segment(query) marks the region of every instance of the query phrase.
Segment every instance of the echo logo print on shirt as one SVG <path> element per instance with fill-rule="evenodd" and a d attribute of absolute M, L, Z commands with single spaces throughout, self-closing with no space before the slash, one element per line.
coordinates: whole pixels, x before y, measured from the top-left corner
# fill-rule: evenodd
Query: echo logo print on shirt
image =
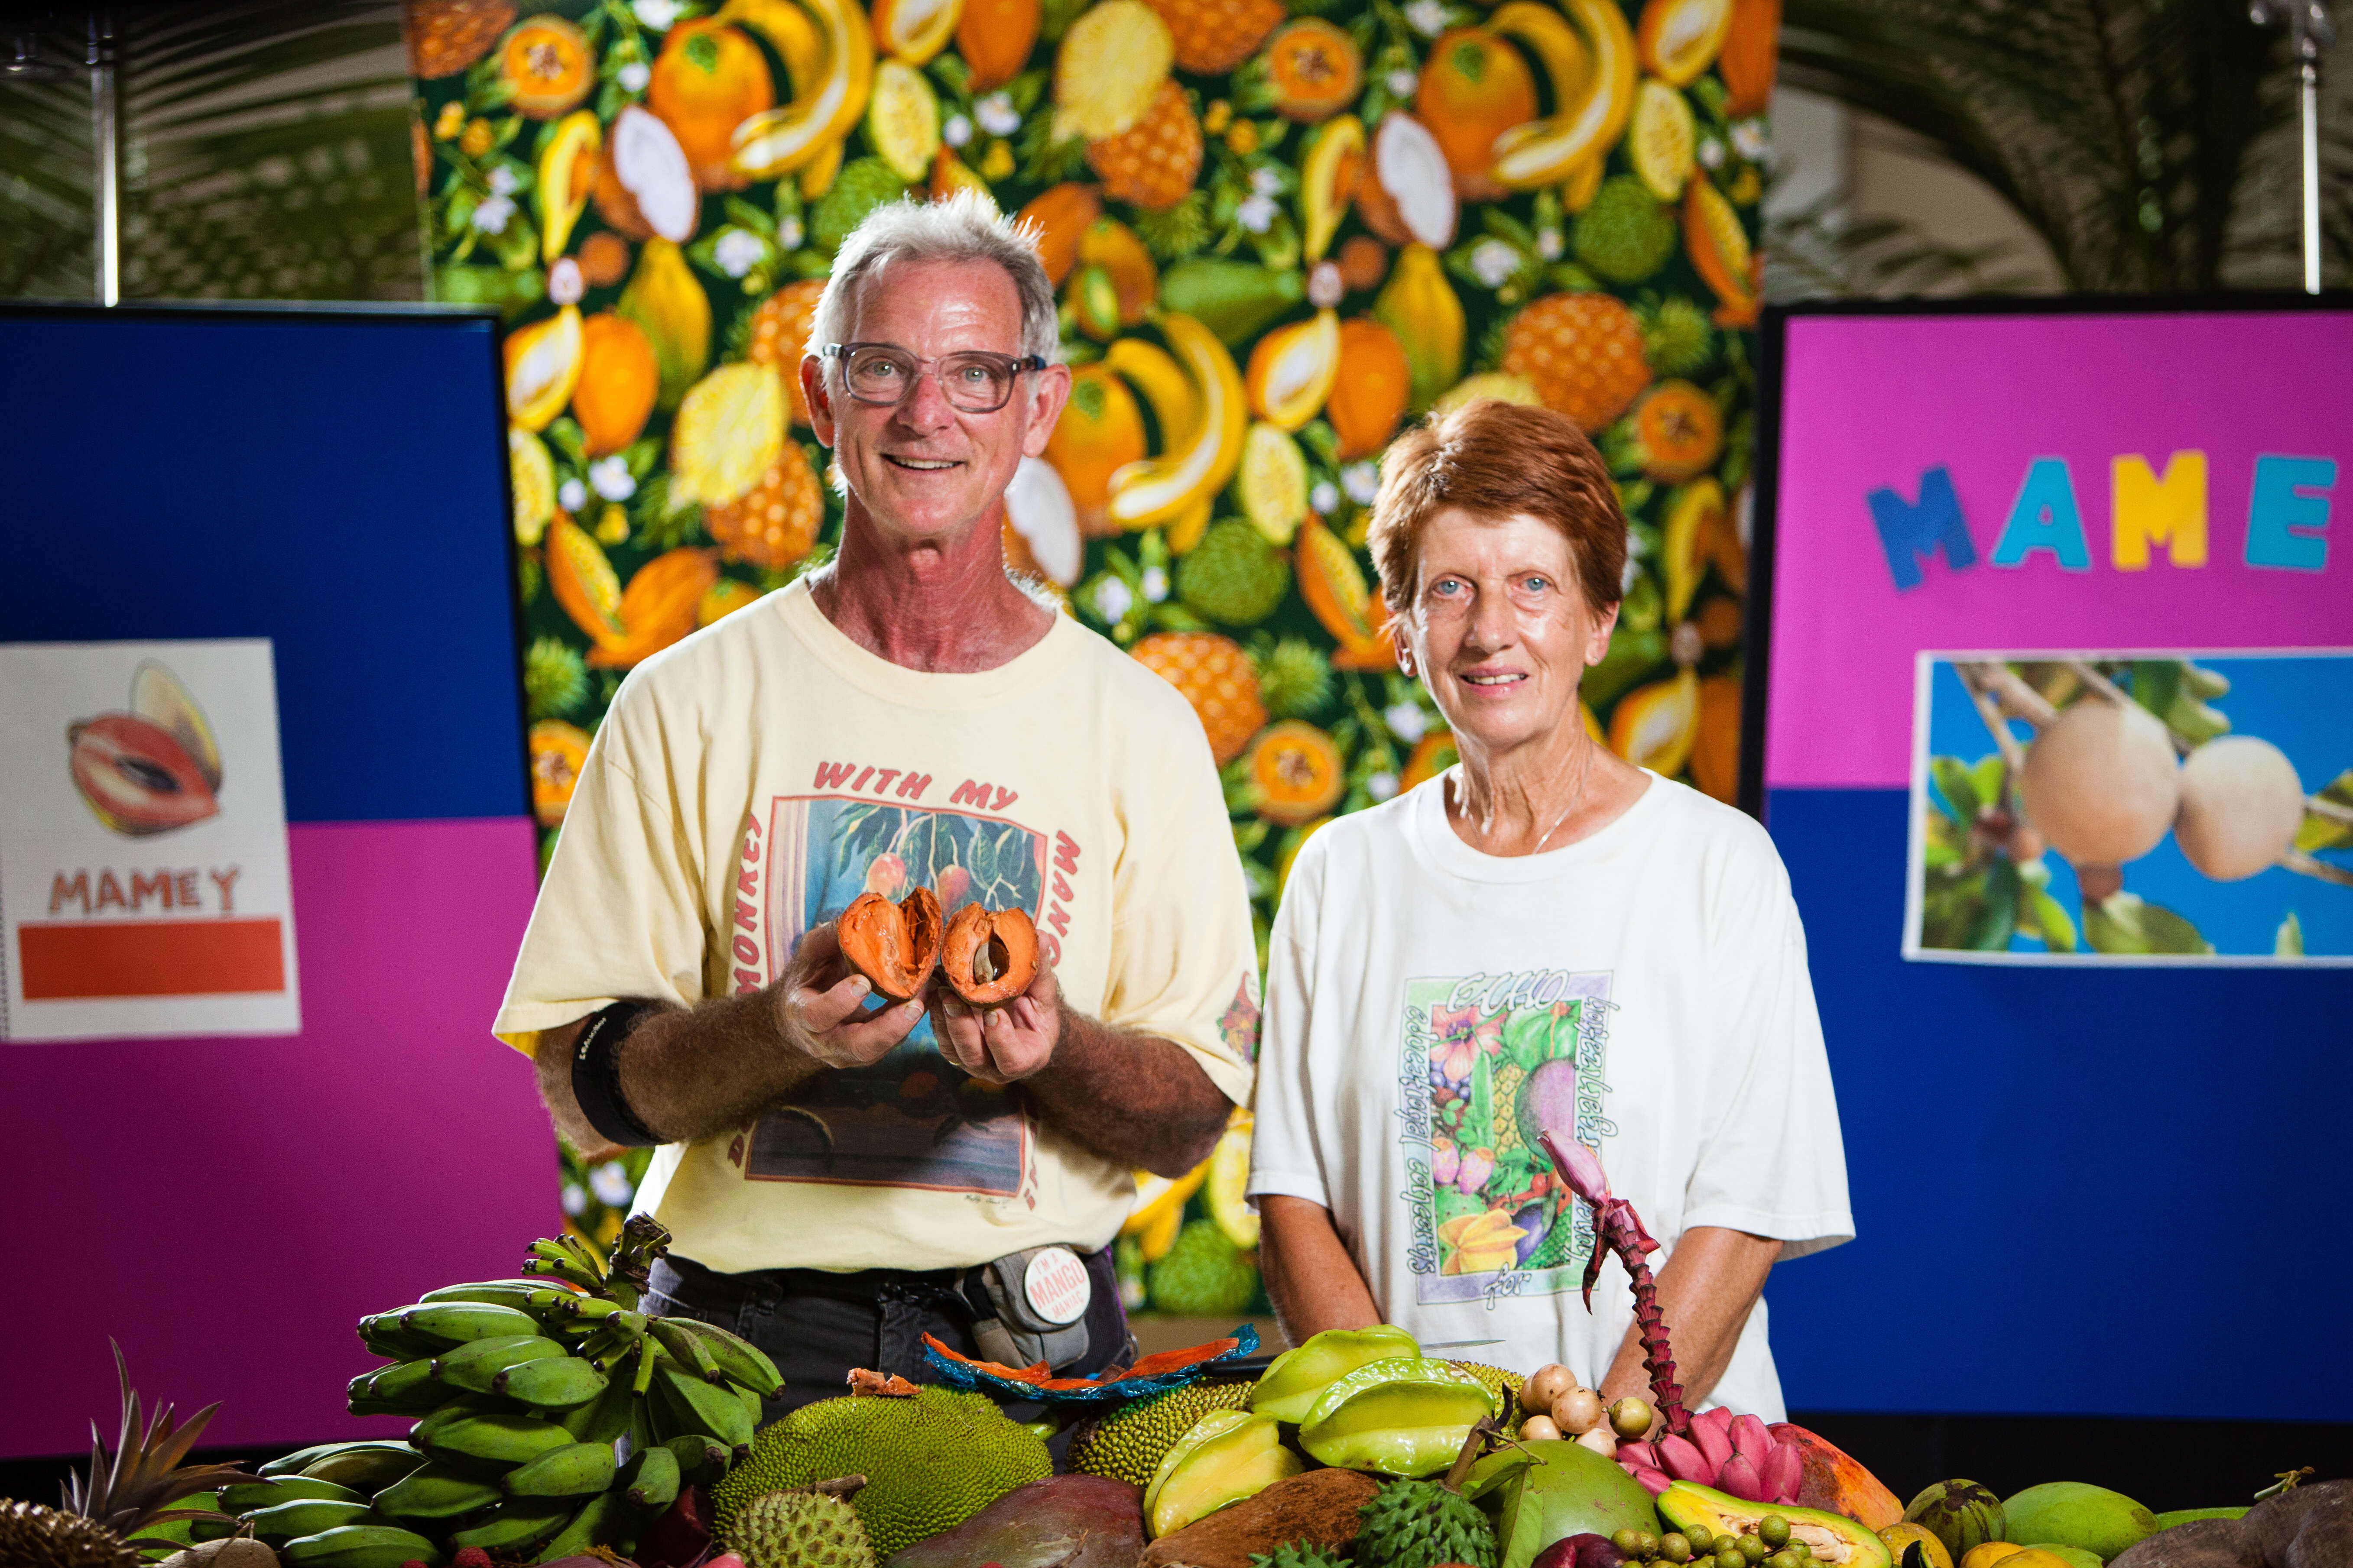
<path fill-rule="evenodd" d="M 1590 1215 L 1561 1184 L 1536 1141 L 1541 1129 L 1574 1126 L 1576 1140 L 1592 1147 L 1617 1130 L 1604 1114 L 1610 973 L 1540 969 L 1494 975 L 1409 980 L 1398 1062 L 1400 1141 L 1408 1146 L 1409 1261 L 1423 1304 L 1556 1293 L 1576 1288 L 1592 1244 Z"/>

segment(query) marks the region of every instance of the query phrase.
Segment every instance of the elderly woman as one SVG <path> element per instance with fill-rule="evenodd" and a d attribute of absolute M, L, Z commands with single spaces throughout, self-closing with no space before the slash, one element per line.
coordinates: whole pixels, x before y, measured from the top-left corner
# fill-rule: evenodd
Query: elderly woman
<path fill-rule="evenodd" d="M 1482 400 L 1410 432 L 1388 449 L 1369 537 L 1405 670 L 1423 681 L 1452 731 L 1460 764 L 1383 805 L 1332 822 L 1298 852 L 1271 935 L 1250 1190 L 1261 1210 L 1264 1276 L 1288 1338 L 1385 1321 L 1521 1371 L 1557 1361 L 1610 1398 L 1646 1387 L 1625 1275 L 1612 1260 L 1588 1313 L 1577 1290 L 1592 1245 L 1589 1212 L 1561 1185 L 1535 1142 L 1540 1129 L 1590 1145 L 1664 1248 L 1659 1288 L 1688 1399 L 1784 1418 L 1760 1289 L 1773 1264 L 1852 1237 L 1840 1130 L 1796 907 L 1770 839 L 1745 815 L 1618 758 L 1598 741 L 1577 697 L 1582 673 L 1607 653 L 1621 593 L 1628 529 L 1605 464 L 1572 424 L 1546 410 Z"/>

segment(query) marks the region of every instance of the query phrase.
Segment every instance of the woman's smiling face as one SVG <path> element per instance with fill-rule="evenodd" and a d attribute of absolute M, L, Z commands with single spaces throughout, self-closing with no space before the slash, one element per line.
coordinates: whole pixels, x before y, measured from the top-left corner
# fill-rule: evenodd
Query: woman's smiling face
<path fill-rule="evenodd" d="M 1496 752 L 1555 734 L 1563 724 L 1580 724 L 1577 692 L 1583 672 L 1607 653 L 1618 606 L 1597 612 L 1584 598 L 1567 537 L 1556 527 L 1523 512 L 1494 521 L 1451 507 L 1437 512 L 1424 527 L 1416 559 L 1416 587 L 1400 631 L 1410 667 L 1422 679 L 1457 736 Z"/>

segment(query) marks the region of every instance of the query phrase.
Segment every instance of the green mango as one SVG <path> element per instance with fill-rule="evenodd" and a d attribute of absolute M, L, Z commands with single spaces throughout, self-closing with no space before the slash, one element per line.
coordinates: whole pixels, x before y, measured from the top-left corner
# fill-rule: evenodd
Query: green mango
<path fill-rule="evenodd" d="M 1304 279 L 1297 269 L 1275 270 L 1252 263 L 1205 257 L 1179 263 L 1161 274 L 1157 302 L 1161 310 L 1193 316 L 1229 347 L 1240 346 L 1305 300 Z"/>
<path fill-rule="evenodd" d="M 1463 1494 L 1487 1512 L 1495 1524 L 1499 1568 L 1525 1568 L 1550 1543 L 1588 1531 L 1607 1538 L 1626 1528 L 1662 1534 L 1664 1527 L 1649 1493 L 1612 1460 L 1569 1440 L 1539 1438 L 1492 1454 L 1475 1464 L 1463 1483 Z"/>
<path fill-rule="evenodd" d="M 2104 1561 L 2118 1555 L 2159 1528 L 2153 1513 L 2134 1500 L 2107 1489 L 2079 1482 L 2052 1482 L 2030 1488 L 2004 1500 L 2002 1506 L 2010 1538 L 2023 1543 L 2067 1545 L 2093 1552 Z"/>
<path fill-rule="evenodd" d="M 2172 1510 L 2154 1514 L 2157 1528 L 2161 1531 L 2183 1524 L 2209 1519 L 2216 1519 L 2234 1521 L 2242 1518 L 2249 1510 L 2249 1504 Z"/>
<path fill-rule="evenodd" d="M 1394 1477 L 1423 1477 L 1444 1469 L 1455 1459 L 1473 1426 L 1482 1418 L 1499 1414 L 1496 1399 L 1474 1376 L 1446 1361 L 1400 1357 L 1370 1362 L 1330 1384 L 1300 1425 L 1299 1438 L 1307 1454 L 1326 1465 L 1367 1470 Z"/>
<path fill-rule="evenodd" d="M 1383 1324 L 1366 1329 L 1324 1331 L 1274 1358 L 1261 1377 L 1250 1399 L 1250 1411 L 1293 1424 L 1302 1422 L 1331 1383 L 1364 1365 L 1381 1360 L 1419 1357 L 1419 1347 L 1409 1332 L 1392 1325 Z"/>

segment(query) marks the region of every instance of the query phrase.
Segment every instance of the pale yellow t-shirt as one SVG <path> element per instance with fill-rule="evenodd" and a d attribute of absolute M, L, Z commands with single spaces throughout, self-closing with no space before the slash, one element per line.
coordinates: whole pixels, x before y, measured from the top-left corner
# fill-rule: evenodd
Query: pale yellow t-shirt
<path fill-rule="evenodd" d="M 1068 1004 L 1104 1021 L 1176 1041 L 1236 1103 L 1248 1101 L 1259 1008 L 1246 887 L 1206 737 L 1182 694 L 1104 639 L 1060 616 L 1042 641 L 996 670 L 967 674 L 918 673 L 881 660 L 833 627 L 802 583 L 777 592 L 649 660 L 626 679 L 589 752 L 493 1030 L 527 1051 L 537 1035 L 631 996 L 681 1004 L 760 989 L 780 974 L 801 935 L 871 889 L 894 898 L 926 884 L 949 911 L 972 900 L 1030 911 Z M 659 1151 L 637 1200 L 673 1232 L 675 1251 L 716 1270 L 961 1267 L 1039 1245 L 1105 1246 L 1132 1205 L 1133 1175 L 1025 1113 L 1022 1095 L 973 1081 L 937 1054 L 928 1022 L 871 1068 L 820 1071 L 787 1104 L 730 1133 Z"/>

